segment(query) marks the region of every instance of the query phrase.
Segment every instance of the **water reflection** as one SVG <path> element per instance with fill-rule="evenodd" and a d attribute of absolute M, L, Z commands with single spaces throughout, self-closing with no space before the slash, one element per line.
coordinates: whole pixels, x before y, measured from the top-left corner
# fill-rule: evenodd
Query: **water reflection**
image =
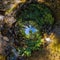
<path fill-rule="evenodd" d="M 32 34 L 33 33 L 37 32 L 38 30 L 34 27 L 30 25 L 28 26 L 26 26 L 25 29 L 25 34 L 29 35 L 31 30 Z"/>

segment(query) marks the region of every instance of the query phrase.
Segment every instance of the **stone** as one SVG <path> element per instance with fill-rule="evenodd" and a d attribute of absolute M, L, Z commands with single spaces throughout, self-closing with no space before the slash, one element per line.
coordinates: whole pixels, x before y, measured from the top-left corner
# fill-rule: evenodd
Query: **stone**
<path fill-rule="evenodd" d="M 0 21 L 3 21 L 4 17 L 3 15 L 0 15 Z"/>
<path fill-rule="evenodd" d="M 3 39 L 3 40 L 8 41 L 9 41 L 8 37 L 4 36 Z"/>

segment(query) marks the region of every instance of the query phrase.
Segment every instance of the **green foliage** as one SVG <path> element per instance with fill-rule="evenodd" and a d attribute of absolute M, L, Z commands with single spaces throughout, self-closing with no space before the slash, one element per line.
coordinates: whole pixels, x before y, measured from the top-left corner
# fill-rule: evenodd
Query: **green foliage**
<path fill-rule="evenodd" d="M 32 51 L 37 50 L 41 49 L 40 48 L 41 43 L 42 45 L 41 39 L 41 35 L 36 33 L 36 34 L 31 35 L 35 37 L 32 39 L 26 37 L 24 41 L 25 44 L 22 48 L 21 46 L 17 48 L 17 49 L 20 54 L 20 56 L 31 56 Z M 20 41 L 20 43 L 21 43 L 21 42 Z"/>
<path fill-rule="evenodd" d="M 51 11 L 48 9 L 49 8 L 44 5 L 40 4 L 28 4 L 30 5 L 26 6 L 27 8 L 22 7 L 24 8 L 21 9 L 25 9 L 21 11 L 21 14 L 18 18 L 19 22 L 21 18 L 23 21 L 28 20 L 33 20 L 37 22 L 40 26 L 41 27 L 46 23 L 51 24 L 52 25 L 54 21 L 54 18 L 52 16 Z"/>
<path fill-rule="evenodd" d="M 37 38 L 39 40 L 27 39 L 25 41 L 26 48 L 25 46 L 21 47 L 17 47 L 19 48 L 17 49 L 20 54 L 20 56 L 31 56 L 32 51 L 39 50 L 40 48 L 41 43 L 42 45 L 41 37 L 38 33 L 35 38 L 36 39 Z"/>
<path fill-rule="evenodd" d="M 42 37 L 41 32 L 43 31 L 41 31 L 43 27 L 43 25 L 46 25 L 47 23 L 47 26 L 50 25 L 52 26 L 54 21 L 54 17 L 53 19 L 50 9 L 49 11 L 49 8 L 42 4 L 33 4 L 35 3 L 27 5 L 26 6 L 26 7 L 23 6 L 21 10 L 20 15 L 21 16 L 17 17 L 17 25 L 18 25 L 20 29 L 19 28 L 19 32 L 21 32 L 25 38 L 24 43 L 26 44 L 21 48 L 22 47 L 18 47 L 18 49 L 17 49 L 21 56 L 31 56 L 32 51 L 37 50 L 41 49 L 40 48 L 41 43 L 42 45 L 41 39 L 41 35 Z M 35 27 L 36 29 L 37 27 L 38 32 L 34 33 L 33 34 L 31 30 L 29 34 L 30 35 L 26 35 L 24 31 L 24 27 L 28 25 L 31 25 Z"/>

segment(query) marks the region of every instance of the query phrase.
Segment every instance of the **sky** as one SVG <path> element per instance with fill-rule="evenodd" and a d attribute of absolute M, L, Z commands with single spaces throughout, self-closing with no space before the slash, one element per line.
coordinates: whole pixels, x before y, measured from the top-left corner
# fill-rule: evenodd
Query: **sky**
<path fill-rule="evenodd" d="M 28 28 L 28 26 L 26 26 L 25 31 L 26 34 L 28 35 L 31 30 L 32 32 L 33 33 L 37 32 L 37 29 L 36 28 L 31 26 L 30 24 Z"/>

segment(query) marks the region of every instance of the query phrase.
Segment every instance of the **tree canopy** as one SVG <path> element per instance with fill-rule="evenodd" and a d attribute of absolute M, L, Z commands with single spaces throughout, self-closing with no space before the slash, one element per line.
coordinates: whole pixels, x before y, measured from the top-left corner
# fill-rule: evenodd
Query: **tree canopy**
<path fill-rule="evenodd" d="M 19 46 L 17 50 L 19 51 L 20 55 L 23 55 L 30 56 L 32 51 L 37 50 L 39 50 L 40 46 L 42 43 L 41 41 L 42 37 L 42 32 L 45 32 L 47 31 L 43 29 L 48 29 L 51 27 L 52 27 L 52 26 L 54 22 L 54 18 L 53 18 L 51 10 L 46 6 L 43 4 L 35 3 L 31 3 L 29 4 L 24 4 L 21 9 L 21 12 L 20 10 L 16 12 L 18 13 L 17 18 L 17 26 L 19 26 L 19 32 L 21 32 L 21 33 L 25 39 L 24 41 L 24 45 L 21 49 Z M 48 27 L 49 28 L 47 28 L 47 27 Z M 45 31 L 43 31 L 43 30 L 44 30 Z M 18 32 L 18 34 L 19 34 L 19 33 Z M 19 40 L 20 40 L 20 39 L 19 38 Z M 20 43 L 21 43 L 21 42 L 20 41 Z"/>

